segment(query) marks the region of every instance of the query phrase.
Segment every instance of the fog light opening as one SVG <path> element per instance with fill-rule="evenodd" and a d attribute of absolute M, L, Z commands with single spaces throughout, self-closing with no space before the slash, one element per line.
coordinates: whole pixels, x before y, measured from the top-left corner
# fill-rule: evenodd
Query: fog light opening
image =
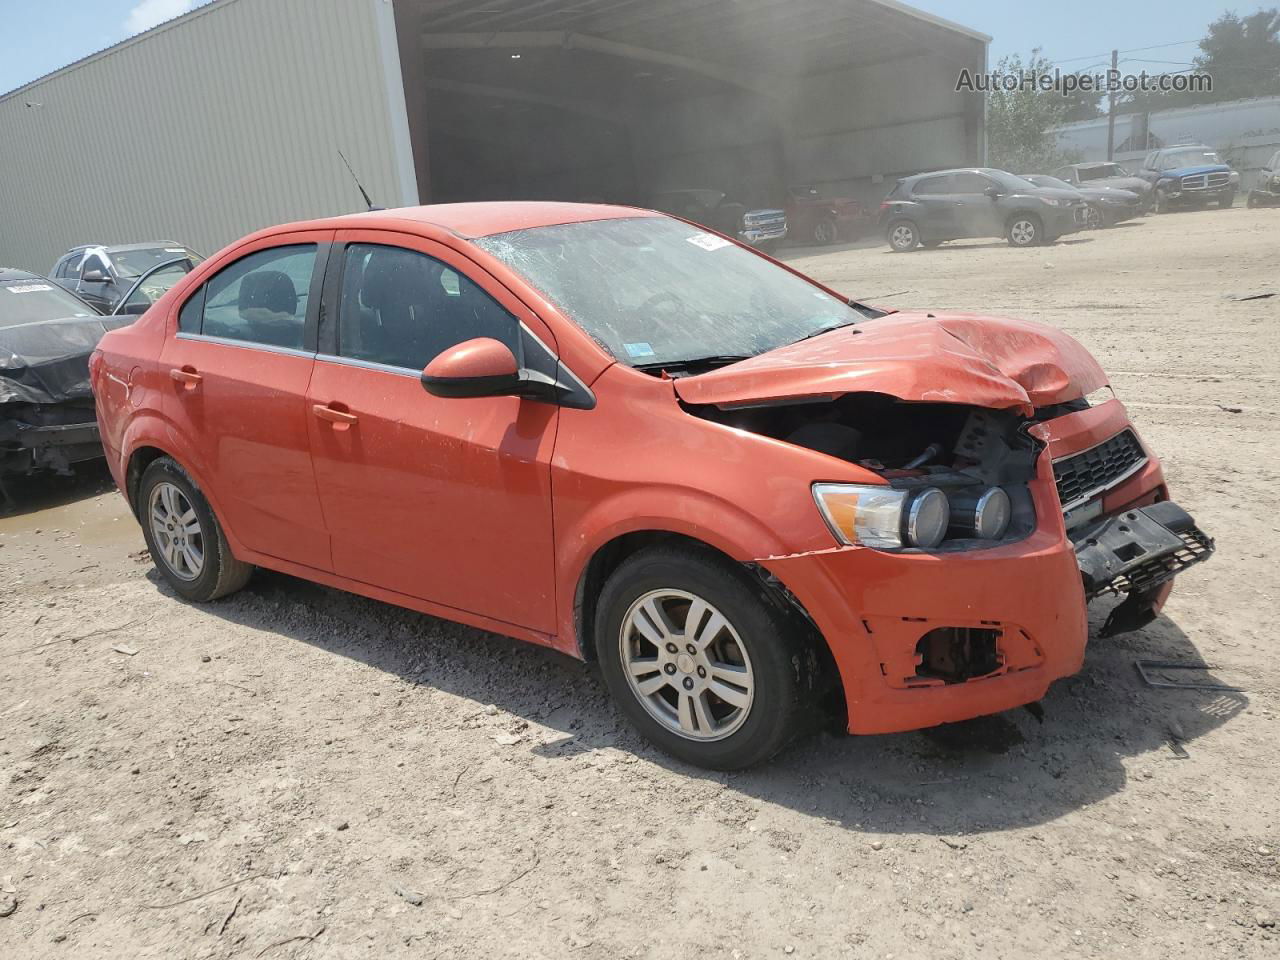
<path fill-rule="evenodd" d="M 948 684 L 961 683 L 996 673 L 1004 665 L 998 643 L 1002 633 L 997 629 L 954 627 L 944 627 L 930 630 L 921 637 L 916 646 L 916 652 L 919 662 L 916 673 L 917 677 L 941 680 Z"/>

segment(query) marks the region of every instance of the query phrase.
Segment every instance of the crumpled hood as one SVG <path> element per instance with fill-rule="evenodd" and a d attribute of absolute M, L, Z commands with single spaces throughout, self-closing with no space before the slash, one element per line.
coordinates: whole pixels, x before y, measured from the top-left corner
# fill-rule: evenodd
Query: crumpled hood
<path fill-rule="evenodd" d="M 0 328 L 0 402 L 54 403 L 91 397 L 87 360 L 105 333 L 135 319 L 101 316 L 37 322 Z"/>
<path fill-rule="evenodd" d="M 1058 329 L 1034 322 L 969 314 L 939 314 L 900 312 L 801 341 L 708 373 L 673 381 L 678 398 L 691 404 L 738 405 L 861 392 L 883 393 L 906 401 L 967 404 L 996 409 L 1019 408 L 1030 415 L 1031 409 L 1079 398 L 1107 384 L 1106 375 L 1096 361 L 1076 340 Z"/>

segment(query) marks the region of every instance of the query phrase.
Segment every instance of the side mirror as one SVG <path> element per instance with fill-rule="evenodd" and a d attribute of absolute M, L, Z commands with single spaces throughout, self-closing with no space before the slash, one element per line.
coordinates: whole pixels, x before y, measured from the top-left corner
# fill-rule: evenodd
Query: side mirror
<path fill-rule="evenodd" d="M 81 282 L 94 283 L 106 283 L 110 279 L 104 271 L 95 268 L 91 268 L 84 271 L 81 277 Z"/>
<path fill-rule="evenodd" d="M 476 338 L 455 345 L 443 351 L 430 361 L 421 376 L 421 382 L 428 393 L 442 398 L 467 398 L 505 396 L 519 393 L 521 384 L 520 372 L 515 356 L 507 346 L 491 338 Z"/>
<path fill-rule="evenodd" d="M 985 195 L 992 200 L 998 200 L 1002 195 L 1002 193 L 998 187 L 994 186 L 989 186 L 984 191 Z"/>
<path fill-rule="evenodd" d="M 146 312 L 152 304 L 150 302 L 135 301 L 125 304 L 119 312 L 124 315 L 136 316 L 140 316 Z"/>

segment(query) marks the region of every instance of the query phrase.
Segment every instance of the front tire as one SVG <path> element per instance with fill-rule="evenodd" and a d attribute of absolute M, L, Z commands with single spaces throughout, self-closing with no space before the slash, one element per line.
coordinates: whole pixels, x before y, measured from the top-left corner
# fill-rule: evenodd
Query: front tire
<path fill-rule="evenodd" d="M 908 252 L 913 250 L 920 244 L 920 237 L 918 227 L 910 220 L 899 220 L 891 223 L 886 232 L 887 240 L 891 249 L 895 252 Z"/>
<path fill-rule="evenodd" d="M 176 593 L 190 601 L 205 602 L 225 596 L 242 588 L 250 578 L 254 567 L 237 559 L 232 554 L 223 531 L 205 497 L 184 469 L 170 457 L 162 457 L 149 464 L 139 484 L 138 511 L 146 543 L 156 566 Z"/>
<path fill-rule="evenodd" d="M 1237 193 L 1233 191 L 1222 197 L 1218 203 L 1219 209 L 1228 209 L 1233 207 Z"/>
<path fill-rule="evenodd" d="M 1042 222 L 1039 218 L 1031 214 L 1016 214 L 1009 220 L 1006 232 L 1006 238 L 1011 247 L 1024 248 L 1033 246 L 1043 243 L 1046 239 Z"/>
<path fill-rule="evenodd" d="M 594 624 L 601 672 L 618 706 L 640 733 L 660 749 L 690 764 L 720 770 L 741 769 L 771 758 L 798 733 L 804 713 L 803 693 L 812 689 L 812 657 L 805 655 L 802 635 L 791 617 L 741 571 L 709 551 L 653 547 L 626 559 L 608 580 L 600 596 Z"/>
<path fill-rule="evenodd" d="M 839 239 L 839 230 L 836 221 L 829 219 L 821 219 L 813 226 L 812 239 L 816 245 L 827 245 L 834 244 Z"/>
<path fill-rule="evenodd" d="M 1106 214 L 1101 207 L 1095 204 L 1087 205 L 1086 225 L 1088 229 L 1101 229 L 1113 226 Z"/>

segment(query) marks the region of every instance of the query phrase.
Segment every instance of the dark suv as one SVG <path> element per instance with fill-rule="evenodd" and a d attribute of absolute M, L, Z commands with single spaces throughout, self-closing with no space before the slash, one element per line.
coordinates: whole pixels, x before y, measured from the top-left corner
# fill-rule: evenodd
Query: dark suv
<path fill-rule="evenodd" d="M 177 259 L 187 259 L 190 268 L 202 261 L 203 257 L 180 244 L 168 241 L 119 245 L 83 245 L 72 248 L 56 262 L 48 277 L 56 283 L 69 290 L 105 314 L 111 313 L 140 277 L 155 266 Z"/>
<path fill-rule="evenodd" d="M 1088 205 L 1076 190 L 1041 187 L 1005 171 L 987 168 L 970 168 L 921 174 L 900 180 L 880 206 L 880 222 L 892 251 L 907 252 L 919 246 L 934 247 L 948 240 L 977 237 L 1004 237 L 1015 248 L 1052 242 L 1062 235 L 1082 229 L 1088 222 Z"/>

